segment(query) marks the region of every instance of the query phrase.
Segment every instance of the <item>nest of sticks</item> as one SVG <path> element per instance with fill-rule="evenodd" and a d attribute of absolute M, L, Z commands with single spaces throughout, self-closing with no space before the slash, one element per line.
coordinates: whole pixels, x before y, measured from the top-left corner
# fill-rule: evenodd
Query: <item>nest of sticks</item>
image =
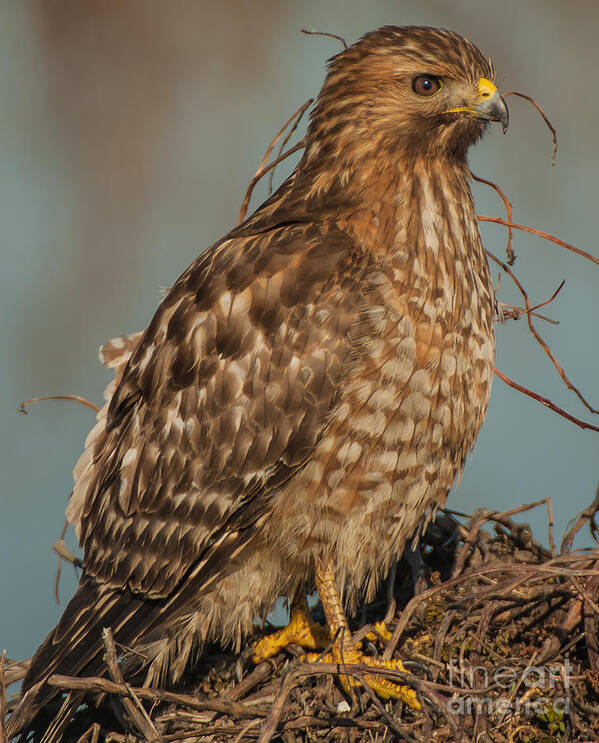
<path fill-rule="evenodd" d="M 301 649 L 292 647 L 271 660 L 254 667 L 249 659 L 251 642 L 241 656 L 210 648 L 175 691 L 134 687 L 123 680 L 110 630 L 104 636 L 110 678 L 51 677 L 50 683 L 66 692 L 86 692 L 85 702 L 74 716 L 62 720 L 57 706 L 39 739 L 94 743 L 104 740 L 119 743 L 189 741 L 284 741 L 461 741 L 590 741 L 599 740 L 599 549 L 571 550 L 575 535 L 586 525 L 596 539 L 599 491 L 593 503 L 575 519 L 557 551 L 553 536 L 551 503 L 549 499 L 501 513 L 479 510 L 469 517 L 446 510 L 429 528 L 417 551 L 408 551 L 387 579 L 376 601 L 363 607 L 352 623 L 353 637 L 361 639 L 369 654 L 402 658 L 407 672 L 383 671 L 385 676 L 416 689 L 422 711 L 411 710 L 398 700 L 380 701 L 364 681 L 362 666 L 345 665 L 344 671 L 359 681 L 351 698 L 340 685 L 337 665 L 305 662 Z M 544 504 L 548 510 L 548 549 L 533 536 L 528 525 L 512 520 L 515 515 Z M 7 710 L 6 685 L 22 675 L 23 665 L 4 661 L 0 673 L 0 706 Z M 371 636 L 375 622 L 385 617 L 392 639 Z"/>

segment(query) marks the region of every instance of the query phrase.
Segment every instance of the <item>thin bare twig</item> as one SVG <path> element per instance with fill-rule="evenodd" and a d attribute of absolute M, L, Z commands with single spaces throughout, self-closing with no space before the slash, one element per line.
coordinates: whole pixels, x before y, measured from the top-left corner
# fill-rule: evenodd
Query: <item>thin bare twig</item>
<path fill-rule="evenodd" d="M 452 577 L 456 577 L 461 574 L 468 553 L 478 537 L 481 528 L 490 521 L 495 521 L 496 523 L 505 524 L 506 520 L 514 516 L 533 509 L 545 504 L 548 510 L 549 534 L 550 544 L 553 544 L 553 513 L 551 507 L 551 501 L 550 496 L 530 503 L 521 505 L 501 512 L 495 512 L 484 509 L 477 510 L 466 527 L 466 532 L 463 538 L 464 543 L 456 556 L 452 573 Z M 557 555 L 553 546 L 553 558 Z"/>
<path fill-rule="evenodd" d="M 545 301 L 541 302 L 527 310 L 525 313 L 534 314 L 536 310 L 549 304 L 554 301 L 565 285 L 565 280 L 562 280 L 551 296 Z"/>
<path fill-rule="evenodd" d="M 87 743 L 88 739 L 90 739 L 90 743 L 98 743 L 100 731 L 100 725 L 97 723 L 93 723 L 80 737 L 77 741 L 77 743 Z"/>
<path fill-rule="evenodd" d="M 324 32 L 316 30 L 310 30 L 302 28 L 300 29 L 301 33 L 308 35 L 318 35 L 331 38 L 340 41 L 346 51 L 348 48 L 348 44 L 344 38 L 336 34 L 328 32 Z"/>
<path fill-rule="evenodd" d="M 557 153 L 557 132 L 543 109 L 531 96 L 514 91 L 510 91 L 503 94 L 504 97 L 512 95 L 525 99 L 532 104 L 539 113 L 552 134 L 553 149 L 552 158 L 552 165 L 555 166 Z"/>
<path fill-rule="evenodd" d="M 599 617 L 599 606 L 592 598 L 586 589 L 582 586 L 580 582 L 577 578 L 572 576 L 569 580 L 571 581 L 575 588 L 595 614 Z"/>
<path fill-rule="evenodd" d="M 579 248 L 550 234 L 534 228 L 508 221 L 498 217 L 491 217 L 478 215 L 477 219 L 482 222 L 488 222 L 500 224 L 507 227 L 512 227 L 519 230 L 527 232 L 554 243 L 598 265 L 599 265 L 599 259 L 586 251 Z"/>
<path fill-rule="evenodd" d="M 381 702 L 378 698 L 361 673 L 355 673 L 361 683 L 363 688 L 369 697 L 371 702 L 378 711 L 382 718 L 386 721 L 388 726 L 398 737 L 398 739 L 408 741 L 408 743 L 418 743 L 417 741 L 402 724 L 386 711 Z"/>
<path fill-rule="evenodd" d="M 245 735 L 251 728 L 261 724 L 262 720 L 258 718 L 251 721 L 244 726 L 233 742 L 234 743 L 238 743 L 242 740 Z"/>
<path fill-rule="evenodd" d="M 64 537 L 68 528 L 68 521 L 65 520 L 60 538 L 52 547 L 58 556 L 57 567 L 54 590 L 54 596 L 57 604 L 60 604 L 59 593 L 59 586 L 61 575 L 62 561 L 64 560 L 72 564 L 77 579 L 79 579 L 78 569 L 82 569 L 83 565 L 82 560 L 76 557 L 69 549 L 64 541 Z"/>
<path fill-rule="evenodd" d="M 524 316 L 529 314 L 553 324 L 558 324 L 560 323 L 537 313 L 536 310 L 553 302 L 562 289 L 565 285 L 565 280 L 562 280 L 550 298 L 528 309 L 523 308 L 516 306 L 510 306 L 510 312 L 508 313 L 500 309 L 500 318 L 502 321 L 508 319 L 517 320 Z M 501 308 L 508 306 L 504 304 L 501 304 Z M 486 250 L 487 254 L 491 256 L 490 251 Z"/>
<path fill-rule="evenodd" d="M 550 298 L 547 299 L 528 309 L 517 307 L 512 307 L 513 313 L 509 319 L 518 319 L 525 315 L 530 314 L 550 322 L 557 324 L 556 322 L 549 319 L 536 313 L 536 310 L 553 302 L 565 285 L 565 280 L 562 280 Z M 487 254 L 491 255 L 487 249 Z"/>
<path fill-rule="evenodd" d="M 271 154 L 274 147 L 284 133 L 291 124 L 299 119 L 313 101 L 311 97 L 295 111 L 282 126 L 269 144 L 266 150 L 262 160 L 256 171 L 255 175 L 262 174 Z M 282 154 L 280 151 L 279 155 Z"/>
<path fill-rule="evenodd" d="M 72 564 L 77 568 L 82 568 L 83 564 L 82 560 L 74 555 L 67 546 L 63 539 L 65 531 L 64 528 L 61 537 L 53 546 L 53 549 L 57 554 L 61 560 L 64 560 Z"/>
<path fill-rule="evenodd" d="M 540 395 L 532 390 L 521 385 L 505 375 L 495 367 L 494 371 L 497 376 L 509 386 L 534 399 L 558 414 L 581 428 L 599 432 L 599 427 L 586 422 L 570 414 L 547 398 Z"/>
<path fill-rule="evenodd" d="M 235 701 L 240 699 L 246 695 L 278 669 L 279 664 L 276 659 L 270 659 L 257 665 L 252 672 L 236 685 L 232 687 L 224 693 L 223 698 L 227 700 Z"/>
<path fill-rule="evenodd" d="M 529 312 L 524 308 L 518 306 L 510 305 L 504 302 L 498 302 L 498 313 L 500 321 L 511 320 L 518 320 Z M 555 320 L 544 315 L 531 310 L 530 314 L 536 318 L 553 325 L 560 325 L 559 321 Z"/>
<path fill-rule="evenodd" d="M 312 103 L 314 99 L 310 98 L 300 107 L 296 113 L 296 118 L 281 144 L 277 156 L 280 157 L 283 153 L 288 143 L 295 132 L 301 121 L 305 112 Z M 268 188 L 269 194 L 272 194 L 273 186 L 273 178 L 277 167 L 273 167 L 270 172 L 269 181 L 269 186 Z"/>
<path fill-rule="evenodd" d="M 258 170 L 250 182 L 241 206 L 238 219 L 240 224 L 245 218 L 252 193 L 256 185 L 263 176 L 282 161 L 305 146 L 304 140 L 302 140 L 289 149 L 261 170 Z"/>
<path fill-rule="evenodd" d="M 20 661 L 10 659 L 6 659 L 4 676 L 5 680 L 5 685 L 8 686 L 19 681 L 24 678 L 31 664 L 32 658 L 28 658 Z"/>
<path fill-rule="evenodd" d="M 598 487 L 594 498 L 590 505 L 579 513 L 563 536 L 560 547 L 560 553 L 563 554 L 569 552 L 576 535 L 584 525 L 588 522 L 592 523 L 595 516 L 599 511 L 599 487 Z"/>
<path fill-rule="evenodd" d="M 590 596 L 589 591 L 597 593 L 599 583 L 599 579 L 596 577 L 588 581 L 586 590 L 578 583 L 579 594 L 584 597 L 583 611 L 584 615 L 584 626 L 587 651 L 591 668 L 595 673 L 599 673 L 599 640 L 597 631 L 598 623 L 599 606 Z M 587 610 L 592 608 L 592 611 Z"/>
<path fill-rule="evenodd" d="M 590 570 L 580 571 L 576 569 L 567 569 L 564 564 L 564 558 L 574 561 L 580 559 L 580 555 L 568 554 L 570 555 L 561 555 L 547 561 L 541 565 L 531 565 L 515 563 L 497 565 L 488 564 L 483 568 L 449 579 L 442 584 L 433 586 L 422 593 L 415 596 L 410 600 L 402 612 L 400 620 L 396 626 L 391 639 L 382 655 L 383 659 L 390 659 L 394 653 L 400 638 L 407 626 L 414 611 L 421 602 L 428 599 L 445 590 L 474 577 L 488 577 L 495 573 L 509 570 L 516 574 L 522 574 L 526 575 L 531 572 L 539 578 L 542 574 L 563 577 L 567 575 L 599 575 L 599 570 Z M 559 568 L 553 565 L 559 561 Z"/>
<path fill-rule="evenodd" d="M 470 170 L 471 175 L 474 180 L 489 186 L 495 190 L 502 200 L 506 208 L 507 217 L 507 221 L 512 222 L 512 205 L 501 188 L 494 182 L 483 178 L 474 174 L 472 170 Z M 510 266 L 514 263 L 517 257 L 513 249 L 513 228 L 508 226 L 508 240 L 506 248 L 507 261 Z"/>
<path fill-rule="evenodd" d="M 20 403 L 18 407 L 18 412 L 26 415 L 29 413 L 26 409 L 27 406 L 43 401 L 56 400 L 68 400 L 77 402 L 89 408 L 95 412 L 99 412 L 100 407 L 83 397 L 78 395 L 60 394 L 49 395 L 30 398 Z"/>
<path fill-rule="evenodd" d="M 271 171 L 269 186 L 269 190 L 272 191 L 272 178 L 277 164 L 288 157 L 295 151 L 301 148 L 296 145 L 296 149 L 291 148 L 287 153 L 283 152 L 285 146 L 295 131 L 303 115 L 314 99 L 310 98 L 296 110 L 282 126 L 270 142 L 260 163 L 249 185 L 242 203 L 238 217 L 238 222 L 241 223 L 245 219 L 249 203 L 253 190 L 256 185 L 267 172 Z M 278 156 L 271 164 L 267 166 L 268 160 L 276 144 L 291 124 L 291 129 L 283 141 Z M 301 147 L 305 146 L 304 140 L 301 140 Z"/>
<path fill-rule="evenodd" d="M 59 587 L 62 569 L 62 563 L 63 559 L 68 559 L 63 556 L 60 551 L 61 547 L 56 546 L 62 543 L 66 547 L 66 543 L 64 543 L 64 539 L 68 526 L 68 521 L 65 520 L 59 540 L 53 547 L 58 556 L 54 590 L 55 603 L 60 604 L 59 591 Z M 75 558 L 73 555 L 73 565 Z"/>

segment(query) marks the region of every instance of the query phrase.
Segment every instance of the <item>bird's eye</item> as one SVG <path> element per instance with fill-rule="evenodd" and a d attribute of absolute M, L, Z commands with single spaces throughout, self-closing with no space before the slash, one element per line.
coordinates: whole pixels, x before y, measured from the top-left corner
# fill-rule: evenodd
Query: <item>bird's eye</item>
<path fill-rule="evenodd" d="M 420 96 L 425 96 L 429 97 L 435 94 L 441 88 L 441 83 L 439 78 L 429 75 L 422 75 L 415 78 L 412 83 L 412 88 L 415 93 Z"/>

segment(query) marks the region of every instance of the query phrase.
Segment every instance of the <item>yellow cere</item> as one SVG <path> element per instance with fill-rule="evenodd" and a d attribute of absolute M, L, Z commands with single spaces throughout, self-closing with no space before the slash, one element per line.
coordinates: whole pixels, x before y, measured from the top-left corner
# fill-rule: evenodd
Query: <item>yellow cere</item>
<path fill-rule="evenodd" d="M 497 92 L 496 86 L 489 80 L 487 78 L 481 77 L 478 83 L 478 90 L 480 97 L 480 102 L 484 101 L 483 100 L 492 96 Z"/>
<path fill-rule="evenodd" d="M 488 98 L 493 96 L 497 92 L 497 88 L 491 81 L 484 77 L 480 77 L 478 84 L 479 100 L 477 103 L 481 103 Z M 444 113 L 465 112 L 476 114 L 476 111 L 472 108 L 468 106 L 461 106 L 446 110 Z"/>

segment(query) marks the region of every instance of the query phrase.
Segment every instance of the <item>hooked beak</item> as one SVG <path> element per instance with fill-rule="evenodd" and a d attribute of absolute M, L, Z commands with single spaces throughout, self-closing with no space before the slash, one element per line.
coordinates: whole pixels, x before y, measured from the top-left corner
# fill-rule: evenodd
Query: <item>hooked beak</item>
<path fill-rule="evenodd" d="M 473 107 L 473 111 L 480 118 L 492 121 L 499 121 L 502 125 L 504 135 L 509 125 L 509 111 L 504 99 L 500 94 L 495 85 L 490 81 L 485 78 L 480 78 L 478 86 L 478 90 L 480 98 L 480 102 Z"/>
<path fill-rule="evenodd" d="M 487 120 L 501 122 L 504 134 L 509 126 L 509 111 L 504 99 L 500 94 L 495 85 L 487 78 L 481 77 L 478 83 L 478 101 L 472 106 L 462 106 L 447 110 L 445 113 L 460 112 L 467 112 L 472 114 L 479 118 Z"/>

